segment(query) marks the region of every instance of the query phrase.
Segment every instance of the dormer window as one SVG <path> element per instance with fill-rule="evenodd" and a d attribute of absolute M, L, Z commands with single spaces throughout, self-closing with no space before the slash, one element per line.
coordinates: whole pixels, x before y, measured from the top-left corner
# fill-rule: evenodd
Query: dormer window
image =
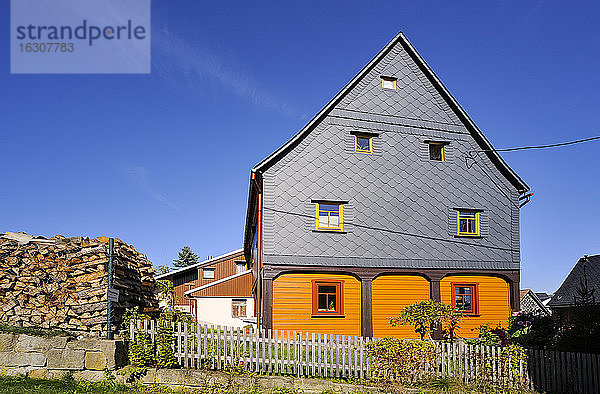
<path fill-rule="evenodd" d="M 372 136 L 356 134 L 355 137 L 355 152 L 362 153 L 366 153 L 370 154 L 373 153 L 372 144 Z"/>
<path fill-rule="evenodd" d="M 396 90 L 397 88 L 397 78 L 393 77 L 385 76 L 381 76 L 382 82 L 382 87 L 385 89 Z"/>
<path fill-rule="evenodd" d="M 444 146 L 445 144 L 441 143 L 431 142 L 429 144 L 429 156 L 430 160 L 437 161 L 445 161 L 445 157 Z"/>

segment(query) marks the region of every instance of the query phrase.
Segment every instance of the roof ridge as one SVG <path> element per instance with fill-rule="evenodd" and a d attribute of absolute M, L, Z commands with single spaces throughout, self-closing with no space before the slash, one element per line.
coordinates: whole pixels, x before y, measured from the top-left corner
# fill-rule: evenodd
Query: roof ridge
<path fill-rule="evenodd" d="M 235 254 L 243 252 L 243 247 L 230 252 L 193 264 L 189 266 L 184 267 L 158 275 L 154 279 L 161 279 L 171 275 L 179 273 L 192 268 L 195 268 L 215 262 L 218 260 L 228 257 Z"/>

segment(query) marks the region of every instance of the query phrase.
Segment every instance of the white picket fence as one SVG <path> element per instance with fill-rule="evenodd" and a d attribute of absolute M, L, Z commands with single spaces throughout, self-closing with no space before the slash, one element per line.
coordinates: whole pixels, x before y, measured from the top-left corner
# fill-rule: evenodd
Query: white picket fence
<path fill-rule="evenodd" d="M 370 378 L 371 361 L 367 349 L 367 344 L 374 339 L 364 337 L 277 330 L 256 330 L 191 323 L 187 324 L 172 324 L 174 340 L 173 349 L 177 364 L 182 368 L 223 370 L 229 368 L 271 375 L 285 375 L 327 378 Z M 528 350 L 528 362 L 521 361 L 508 368 L 500 360 L 501 347 L 470 345 L 459 342 L 453 344 L 438 342 L 435 362 L 427 367 L 430 375 L 449 376 L 467 383 L 480 382 L 483 376 L 491 383 L 507 386 L 522 385 L 538 391 L 600 393 L 600 355 L 594 355 Z M 156 342 L 157 327 L 155 321 L 146 321 L 131 322 L 130 339 L 138 332 L 145 332 L 152 342 Z M 515 381 L 514 369 L 518 369 L 519 382 Z"/>

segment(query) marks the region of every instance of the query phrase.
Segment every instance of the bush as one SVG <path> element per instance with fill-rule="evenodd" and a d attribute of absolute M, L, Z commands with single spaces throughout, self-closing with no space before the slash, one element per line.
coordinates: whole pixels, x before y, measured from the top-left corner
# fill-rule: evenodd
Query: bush
<path fill-rule="evenodd" d="M 482 324 L 478 327 L 471 330 L 474 331 L 479 331 L 478 338 L 474 339 L 464 339 L 465 343 L 470 344 L 476 345 L 495 346 L 507 346 L 511 344 L 511 340 L 507 330 L 502 327 L 501 324 L 497 324 L 496 327 L 492 327 L 490 324 L 486 323 L 487 324 Z"/>
<path fill-rule="evenodd" d="M 510 337 L 512 342 L 528 348 L 542 349 L 554 347 L 558 339 L 557 336 L 560 324 L 556 318 L 549 316 L 538 316 L 527 313 L 518 313 L 509 319 L 509 326 L 507 331 Z"/>
<path fill-rule="evenodd" d="M 390 337 L 385 338 L 373 341 L 367 344 L 368 353 L 372 358 L 371 370 L 373 379 L 384 382 L 398 382 L 404 384 L 413 384 L 424 378 L 427 371 L 427 367 L 431 365 L 436 355 L 436 346 L 431 342 L 419 340 L 403 340 Z"/>
<path fill-rule="evenodd" d="M 443 328 L 448 339 L 452 340 L 455 336 L 455 332 L 463 316 L 461 312 L 456 311 L 452 306 L 443 303 L 430 300 L 426 300 L 404 307 L 398 317 L 390 318 L 390 323 L 392 326 L 409 324 L 415 328 L 415 332 L 419 334 L 422 341 L 426 337 L 431 340 L 431 330 L 437 328 Z"/>

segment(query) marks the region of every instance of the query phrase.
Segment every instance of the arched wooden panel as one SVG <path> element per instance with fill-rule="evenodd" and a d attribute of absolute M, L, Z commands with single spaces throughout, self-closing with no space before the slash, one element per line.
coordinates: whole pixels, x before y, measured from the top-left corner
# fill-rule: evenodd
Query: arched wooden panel
<path fill-rule="evenodd" d="M 474 275 L 462 276 L 450 276 L 443 278 L 440 285 L 441 297 L 441 301 L 452 306 L 452 284 L 476 284 L 476 289 L 477 309 L 475 314 L 466 316 L 460 324 L 458 335 L 465 338 L 472 338 L 478 336 L 478 331 L 471 330 L 480 326 L 481 324 L 488 323 L 495 327 L 499 323 L 506 327 L 511 312 L 509 284 L 501 278 L 489 276 L 478 276 Z"/>
<path fill-rule="evenodd" d="M 373 335 L 377 338 L 388 336 L 399 338 L 421 338 L 418 334 L 414 332 L 414 327 L 408 325 L 392 327 L 389 323 L 389 317 L 393 317 L 398 316 L 403 307 L 430 298 L 430 282 L 421 276 L 405 275 L 387 275 L 375 278 L 372 283 L 372 295 Z"/>
<path fill-rule="evenodd" d="M 329 274 L 311 274 L 296 273 L 292 274 L 284 274 L 273 281 L 273 330 L 293 330 L 305 332 L 317 332 L 329 334 L 352 335 L 361 335 L 361 284 L 356 278 L 347 275 Z M 326 280 L 343 281 L 343 294 L 344 316 L 312 317 L 312 280 Z"/>

